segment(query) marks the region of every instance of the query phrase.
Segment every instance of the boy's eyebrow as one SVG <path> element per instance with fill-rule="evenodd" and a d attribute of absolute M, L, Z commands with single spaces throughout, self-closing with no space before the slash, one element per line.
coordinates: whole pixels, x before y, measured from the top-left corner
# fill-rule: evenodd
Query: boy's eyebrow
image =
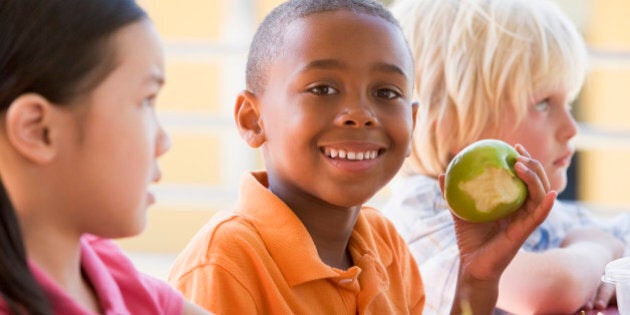
<path fill-rule="evenodd" d="M 299 71 L 301 72 L 305 72 L 309 70 L 316 69 L 342 69 L 347 67 L 346 63 L 343 62 L 338 60 L 332 59 L 319 59 L 321 60 L 317 60 L 310 62 Z"/>
<path fill-rule="evenodd" d="M 405 72 L 399 67 L 393 64 L 381 62 L 375 64 L 371 69 L 376 70 L 382 72 L 387 72 L 397 74 L 399 74 L 406 77 L 407 76 Z"/>
<path fill-rule="evenodd" d="M 301 72 L 305 72 L 309 70 L 316 69 L 342 69 L 347 68 L 347 64 L 343 61 L 332 59 L 319 59 L 321 60 L 316 60 L 309 63 L 299 71 Z M 375 71 L 392 73 L 401 75 L 406 77 L 407 76 L 403 70 L 399 67 L 393 64 L 382 62 L 374 64 L 371 68 Z"/>

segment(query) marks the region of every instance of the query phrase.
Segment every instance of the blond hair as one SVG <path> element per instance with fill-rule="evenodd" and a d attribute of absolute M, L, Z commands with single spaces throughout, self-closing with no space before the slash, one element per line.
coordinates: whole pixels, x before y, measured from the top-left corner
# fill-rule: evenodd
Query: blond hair
<path fill-rule="evenodd" d="M 405 169 L 409 173 L 421 173 L 435 177 L 444 172 L 454 152 L 479 139 L 484 134 L 500 132 L 499 128 L 502 116 L 509 112 L 514 114 L 518 123 L 534 99 L 536 92 L 546 88 L 564 88 L 570 101 L 576 97 L 583 83 L 587 68 L 587 53 L 584 41 L 574 25 L 554 3 L 544 0 L 398 0 L 391 10 L 400 22 L 413 54 L 416 67 L 414 93 L 420 104 L 414 137 L 412 152 Z"/>

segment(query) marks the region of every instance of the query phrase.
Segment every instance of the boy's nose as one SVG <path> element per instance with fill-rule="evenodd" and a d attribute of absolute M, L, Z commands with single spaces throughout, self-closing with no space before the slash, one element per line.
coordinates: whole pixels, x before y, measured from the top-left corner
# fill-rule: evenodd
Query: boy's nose
<path fill-rule="evenodd" d="M 366 106 L 362 105 L 357 105 L 359 106 L 346 107 L 338 116 L 336 120 L 337 124 L 348 127 L 371 127 L 376 125 L 377 121 L 376 117 L 372 111 Z"/>
<path fill-rule="evenodd" d="M 577 134 L 578 130 L 578 126 L 576 121 L 572 115 L 569 109 L 565 110 L 564 115 L 565 123 L 561 126 L 560 131 L 560 136 L 561 138 L 569 140 L 573 138 Z"/>

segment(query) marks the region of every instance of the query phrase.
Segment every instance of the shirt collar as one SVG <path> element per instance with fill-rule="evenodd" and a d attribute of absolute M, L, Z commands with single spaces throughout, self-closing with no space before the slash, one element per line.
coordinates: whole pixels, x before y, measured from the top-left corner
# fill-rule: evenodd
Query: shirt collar
<path fill-rule="evenodd" d="M 318 255 L 316 247 L 309 233 L 300 220 L 288 206 L 268 189 L 267 172 L 261 171 L 248 173 L 243 176 L 237 211 L 251 222 L 259 233 L 269 252 L 283 274 L 289 285 L 294 286 L 313 280 L 337 277 L 340 271 L 325 264 Z M 369 223 L 362 210 L 359 215 L 350 239 L 350 251 L 356 265 L 361 266 L 362 257 L 366 255 L 373 256 L 375 261 L 380 261 L 385 267 L 392 263 L 392 252 L 380 237 L 374 237 Z M 384 249 L 379 253 L 375 253 L 370 248 Z"/>
<path fill-rule="evenodd" d="M 81 254 L 81 268 L 94 290 L 102 311 L 106 314 L 129 314 L 128 310 L 126 310 L 124 301 L 116 283 L 106 267 L 89 245 L 89 240 L 92 236 L 87 234 L 82 237 L 80 242 Z M 72 314 L 85 314 L 86 310 L 81 306 L 67 293 L 49 276 L 33 262 L 29 260 L 29 267 L 34 276 L 45 291 L 51 303 L 55 313 Z"/>
<path fill-rule="evenodd" d="M 292 286 L 318 279 L 337 276 L 336 272 L 329 266 L 323 263 L 318 255 L 316 247 L 310 235 L 300 220 L 286 204 L 269 190 L 266 172 L 253 172 L 243 176 L 239 201 L 237 209 L 244 216 L 255 226 L 273 259 L 283 274 L 288 283 Z"/>

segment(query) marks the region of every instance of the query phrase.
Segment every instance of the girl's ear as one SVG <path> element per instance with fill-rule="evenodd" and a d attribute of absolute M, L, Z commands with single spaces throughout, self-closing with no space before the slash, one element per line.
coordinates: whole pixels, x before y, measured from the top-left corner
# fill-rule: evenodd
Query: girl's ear
<path fill-rule="evenodd" d="M 6 113 L 6 130 L 9 143 L 25 158 L 37 164 L 45 164 L 52 160 L 56 154 L 56 150 L 51 140 L 50 116 L 54 106 L 45 98 L 37 94 L 29 93 L 20 96 L 11 103 Z"/>
<path fill-rule="evenodd" d="M 236 122 L 240 135 L 248 144 L 251 148 L 259 148 L 266 140 L 262 124 L 261 115 L 259 107 L 259 99 L 252 92 L 245 90 L 238 94 L 236 101 L 234 113 Z"/>

